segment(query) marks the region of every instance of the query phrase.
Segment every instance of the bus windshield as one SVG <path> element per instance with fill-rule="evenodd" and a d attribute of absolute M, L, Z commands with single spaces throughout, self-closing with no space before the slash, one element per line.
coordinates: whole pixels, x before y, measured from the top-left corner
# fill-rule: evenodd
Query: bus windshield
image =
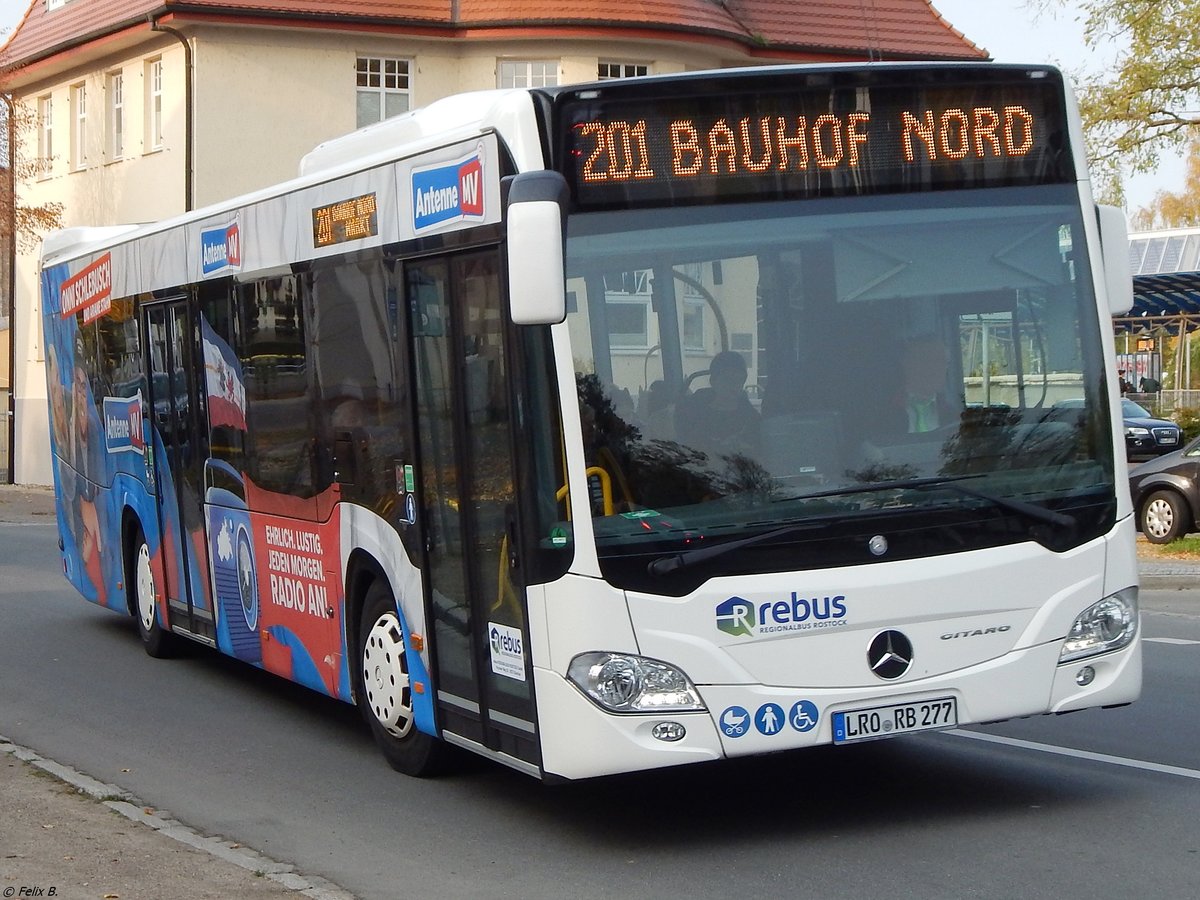
<path fill-rule="evenodd" d="M 710 576 L 911 558 L 1033 539 L 1058 551 L 1105 532 L 1115 517 L 1114 467 L 1097 321 L 1077 190 L 1068 184 L 818 200 L 580 213 L 570 219 L 567 251 L 568 315 L 594 526 L 604 575 L 621 586 L 678 594 Z"/>

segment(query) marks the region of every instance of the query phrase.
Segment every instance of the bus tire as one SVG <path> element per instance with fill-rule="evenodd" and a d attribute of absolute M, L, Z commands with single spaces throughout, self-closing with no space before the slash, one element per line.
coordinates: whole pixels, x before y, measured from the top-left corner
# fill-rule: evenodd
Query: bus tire
<path fill-rule="evenodd" d="M 357 704 L 387 762 L 393 769 L 407 775 L 418 777 L 432 775 L 441 770 L 446 749 L 440 740 L 417 729 L 412 711 L 412 693 L 405 641 L 391 592 L 381 578 L 372 582 L 365 595 L 360 623 L 356 672 Z"/>
<path fill-rule="evenodd" d="M 126 580 L 130 608 L 137 623 L 140 637 L 146 653 L 154 658 L 169 658 L 175 655 L 178 646 L 176 637 L 160 625 L 157 614 L 157 587 L 150 559 L 150 551 L 142 529 L 135 527 L 126 561 Z"/>

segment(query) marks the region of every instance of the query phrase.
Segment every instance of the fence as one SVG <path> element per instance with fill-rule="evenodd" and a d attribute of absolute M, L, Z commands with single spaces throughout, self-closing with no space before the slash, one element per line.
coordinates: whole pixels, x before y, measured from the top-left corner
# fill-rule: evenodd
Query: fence
<path fill-rule="evenodd" d="M 1139 393 L 1130 393 L 1125 396 L 1159 416 L 1171 418 L 1178 412 L 1185 409 L 1200 409 L 1200 390 L 1163 390 L 1156 393 L 1149 394 Z"/>

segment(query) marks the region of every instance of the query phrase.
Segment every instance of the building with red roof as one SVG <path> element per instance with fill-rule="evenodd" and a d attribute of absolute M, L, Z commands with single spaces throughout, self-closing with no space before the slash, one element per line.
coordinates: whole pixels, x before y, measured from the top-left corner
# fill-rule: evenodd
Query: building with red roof
<path fill-rule="evenodd" d="M 25 204 L 62 203 L 64 226 L 154 221 L 291 178 L 303 154 L 324 140 L 455 93 L 485 88 L 536 86 L 730 66 L 862 60 L 980 60 L 988 54 L 941 17 L 930 0 L 576 0 L 570 3 L 541 0 L 34 0 L 0 51 L 4 91 L 29 111 L 30 125 L 17 136 L 18 153 L 40 161 L 40 174 L 19 188 Z M 49 483 L 45 396 L 37 322 L 36 259 L 26 254 L 16 260 L 16 481 Z"/>

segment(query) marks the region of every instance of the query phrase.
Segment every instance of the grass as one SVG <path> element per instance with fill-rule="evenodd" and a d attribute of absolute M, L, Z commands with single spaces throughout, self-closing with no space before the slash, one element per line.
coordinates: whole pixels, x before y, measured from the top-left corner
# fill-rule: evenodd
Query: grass
<path fill-rule="evenodd" d="M 1193 559 L 1200 560 L 1200 534 L 1192 534 L 1178 539 L 1166 545 L 1153 544 L 1143 539 L 1138 540 L 1138 554 L 1146 558 L 1175 559 Z"/>

